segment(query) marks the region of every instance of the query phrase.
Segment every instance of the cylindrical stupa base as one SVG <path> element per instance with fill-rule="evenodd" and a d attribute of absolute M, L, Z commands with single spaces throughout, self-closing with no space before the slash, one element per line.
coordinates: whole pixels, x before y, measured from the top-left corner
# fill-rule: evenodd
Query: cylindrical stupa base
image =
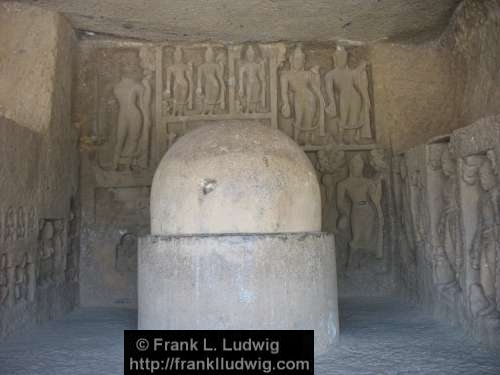
<path fill-rule="evenodd" d="M 335 251 L 333 235 L 324 233 L 297 233 L 291 234 L 164 236 L 148 236 L 140 239 L 138 261 L 139 329 L 176 330 L 315 330 L 315 355 L 323 353 L 334 343 L 339 331 Z"/>

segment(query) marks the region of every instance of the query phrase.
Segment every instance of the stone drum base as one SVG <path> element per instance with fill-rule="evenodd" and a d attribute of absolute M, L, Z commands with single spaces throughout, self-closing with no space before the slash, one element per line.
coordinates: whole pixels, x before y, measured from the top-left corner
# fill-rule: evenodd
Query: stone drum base
<path fill-rule="evenodd" d="M 149 236 L 140 239 L 138 261 L 139 329 L 180 330 L 212 329 L 223 330 L 241 329 L 256 330 L 292 330 L 311 329 L 315 331 L 315 355 L 322 354 L 333 343 L 338 334 L 338 314 L 335 251 L 333 235 L 322 233 L 286 234 L 163 236 Z"/>

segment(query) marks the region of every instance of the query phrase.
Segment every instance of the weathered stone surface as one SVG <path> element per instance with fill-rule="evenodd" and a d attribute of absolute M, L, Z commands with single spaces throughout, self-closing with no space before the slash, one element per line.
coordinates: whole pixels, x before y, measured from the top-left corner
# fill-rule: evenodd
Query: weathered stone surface
<path fill-rule="evenodd" d="M 299 233 L 293 234 L 225 235 L 191 236 L 150 236 L 141 238 L 139 244 L 139 329 L 315 329 L 315 354 L 323 353 L 334 341 L 339 332 L 338 319 L 335 249 L 332 235 L 324 234 Z"/>
<path fill-rule="evenodd" d="M 379 143 L 390 146 L 396 152 L 402 151 L 426 142 L 433 137 L 450 132 L 460 126 L 456 119 L 461 101 L 461 80 L 462 68 L 459 61 L 455 60 L 449 48 L 444 47 L 435 41 L 414 45 L 409 45 L 389 43 L 378 43 L 370 46 L 369 60 L 373 70 L 375 113 Z"/>
<path fill-rule="evenodd" d="M 195 234 L 202 233 L 256 233 L 313 232 L 321 230 L 321 202 L 319 186 L 315 171 L 310 161 L 296 143 L 280 131 L 257 123 L 229 122 L 205 126 L 192 131 L 180 138 L 166 154 L 159 165 L 154 177 L 151 192 L 151 232 L 155 235 Z"/>
<path fill-rule="evenodd" d="M 65 37 L 58 34 L 58 28 L 64 27 L 71 34 L 65 21 L 57 14 L 33 7 L 27 7 L 15 3 L 3 2 L 0 7 L 0 115 L 10 119 L 21 125 L 40 132 L 46 132 L 51 121 L 53 103 L 52 98 L 57 89 L 56 76 L 56 60 L 65 59 L 68 64 L 72 64 L 71 55 L 60 56 L 67 51 L 58 49 L 58 43 L 64 42 Z"/>
<path fill-rule="evenodd" d="M 60 316 L 72 309 L 78 302 L 78 253 L 79 249 L 78 206 L 78 170 L 77 131 L 70 124 L 73 46 L 75 41 L 71 27 L 59 16 L 38 11 L 7 8 L 0 6 L 1 27 L 14 27 L 10 32 L 1 31 L 0 39 L 12 35 L 17 50 L 26 49 L 26 55 L 11 50 L 5 60 L 7 70 L 1 70 L 0 79 L 13 89 L 4 91 L 6 86 L 1 87 L 0 94 L 11 101 L 4 102 L 21 124 L 0 116 L 0 193 L 2 200 L 0 207 L 0 335 L 8 334 L 18 329 Z M 46 30 L 50 37 L 42 43 L 39 39 L 41 30 Z M 14 45 L 2 42 L 0 48 Z"/>
<path fill-rule="evenodd" d="M 293 40 L 329 41 L 335 38 L 360 41 L 374 41 L 386 38 L 411 36 L 421 33 L 432 35 L 446 25 L 459 0 L 427 0 L 417 2 L 406 0 L 367 1 L 363 0 L 349 1 L 305 1 L 297 0 L 287 1 L 241 0 L 237 1 L 213 0 L 203 2 L 178 0 L 138 2 L 131 0 L 82 1 L 76 0 L 31 0 L 30 3 L 61 12 L 70 18 L 75 28 L 108 34 L 158 41 L 165 40 L 211 40 L 235 42 L 250 41 L 279 41 L 284 39 Z"/>

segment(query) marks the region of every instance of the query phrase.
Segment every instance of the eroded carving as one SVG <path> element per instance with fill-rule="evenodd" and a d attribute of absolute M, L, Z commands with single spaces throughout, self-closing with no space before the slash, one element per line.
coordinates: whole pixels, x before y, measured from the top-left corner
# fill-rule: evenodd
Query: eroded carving
<path fill-rule="evenodd" d="M 472 268 L 479 271 L 480 286 L 482 290 L 475 294 L 476 298 L 475 313 L 476 316 L 491 318 L 496 319 L 500 319 L 500 314 L 497 308 L 497 282 L 498 266 L 497 262 L 498 258 L 500 234 L 499 230 L 500 220 L 500 190 L 497 183 L 493 164 L 490 159 L 485 159 L 479 170 L 479 180 L 483 191 L 480 196 L 478 204 L 478 223 L 472 246 L 471 253 Z M 485 299 L 480 301 L 481 294 Z"/>
<path fill-rule="evenodd" d="M 142 103 L 143 107 L 141 109 L 143 116 L 143 121 L 142 132 L 139 144 L 139 154 L 137 158 L 137 164 L 140 168 L 145 169 L 149 168 L 151 143 L 151 134 L 153 123 L 151 110 L 153 90 L 151 83 L 153 78 L 153 74 L 155 70 L 154 53 L 153 48 L 142 47 L 139 53 L 142 69 L 143 67 L 143 77 L 141 82 L 144 88 Z"/>
<path fill-rule="evenodd" d="M 361 154 L 357 154 L 349 161 L 349 177 L 338 184 L 337 191 L 337 204 L 340 214 L 338 225 L 340 230 L 344 231 L 350 231 L 352 240 L 349 243 L 350 254 L 348 258 L 348 265 L 353 263 L 360 267 L 360 256 L 359 251 L 363 250 L 371 252 L 378 258 L 382 256 L 378 244 L 382 241 L 378 238 L 380 233 L 379 228 L 383 223 L 383 216 L 381 204 L 381 197 L 379 181 L 364 177 L 364 162 Z"/>
<path fill-rule="evenodd" d="M 328 100 L 327 113 L 339 119 L 339 132 L 343 141 L 349 144 L 355 142 L 359 142 L 362 138 L 369 139 L 373 138 L 370 116 L 371 106 L 369 91 L 369 82 L 367 70 L 367 65 L 364 61 L 355 69 L 351 69 L 348 65 L 348 52 L 342 47 L 338 47 L 333 56 L 334 65 L 334 69 L 328 72 L 325 77 L 325 83 Z"/>
<path fill-rule="evenodd" d="M 401 255 L 404 263 L 408 265 L 416 264 L 416 245 L 415 230 L 413 222 L 413 216 L 411 210 L 411 200 L 410 187 L 408 175 L 408 167 L 405 155 L 400 155 L 398 162 L 400 183 L 398 205 L 399 209 L 398 210 L 400 217 L 400 224 L 402 228 L 402 242 L 407 246 L 402 246 L 401 251 Z"/>
<path fill-rule="evenodd" d="M 76 213 L 76 205 L 74 197 L 70 203 L 70 215 L 68 225 L 68 246 L 66 254 L 65 269 L 64 268 L 65 277 L 66 281 L 78 281 L 78 249 L 79 245 L 78 238 L 78 223 Z"/>
<path fill-rule="evenodd" d="M 132 272 L 136 272 L 137 268 L 137 236 L 131 233 L 126 233 L 121 237 L 119 242 L 115 249 L 115 269 L 120 273 L 127 275 Z"/>
<path fill-rule="evenodd" d="M 329 147 L 329 148 L 318 151 L 318 169 L 321 174 L 321 184 L 324 190 L 323 199 L 323 229 L 329 232 L 336 232 L 336 224 L 338 220 L 338 213 L 336 197 L 337 183 L 346 177 L 344 171 L 346 163 L 346 158 L 345 151 L 339 149 L 333 146 Z"/>
<path fill-rule="evenodd" d="M 306 56 L 299 45 L 291 55 L 289 60 L 290 64 L 289 70 L 282 71 L 280 79 L 281 91 L 281 99 L 282 103 L 281 112 L 284 117 L 293 117 L 294 138 L 297 143 L 301 133 L 306 133 L 306 144 L 313 144 L 313 131 L 319 129 L 319 136 L 325 136 L 325 121 L 324 117 L 325 103 L 321 90 L 321 80 L 318 65 L 309 70 L 305 68 L 306 60 Z"/>
<path fill-rule="evenodd" d="M 196 94 L 201 98 L 203 104 L 202 113 L 206 115 L 211 114 L 215 114 L 218 107 L 223 110 L 225 109 L 226 85 L 224 78 L 224 72 L 225 66 L 224 62 L 225 56 L 221 53 L 215 59 L 215 53 L 212 47 L 210 46 L 206 48 L 205 57 L 205 62 L 198 67 L 197 84 Z"/>
<path fill-rule="evenodd" d="M 376 173 L 373 179 L 373 189 L 372 198 L 374 202 L 379 202 L 375 205 L 377 212 L 378 223 L 377 244 L 377 250 L 376 254 L 377 258 L 382 258 L 384 249 L 384 216 L 381 205 L 384 189 L 388 189 L 384 186 L 388 181 L 388 174 L 390 169 L 386 157 L 386 152 L 382 149 L 375 149 L 370 151 L 370 164 Z"/>
<path fill-rule="evenodd" d="M 16 224 L 16 235 L 17 239 L 23 239 L 26 235 L 26 218 L 25 211 L 23 207 L 18 207 L 17 213 Z"/>
<path fill-rule="evenodd" d="M 472 155 L 464 158 L 462 165 L 462 178 L 465 183 L 470 186 L 475 185 L 478 181 L 479 174 L 478 172 L 484 160 L 484 157 L 480 155 Z"/>
<path fill-rule="evenodd" d="M 434 279 L 439 291 L 443 293 L 454 292 L 458 290 L 458 280 L 463 268 L 462 246 L 459 222 L 458 185 L 457 166 L 456 162 L 448 148 L 441 153 L 441 169 L 443 177 L 443 184 L 441 189 L 443 206 L 440 213 L 437 231 L 438 235 L 438 242 L 434 250 Z"/>
<path fill-rule="evenodd" d="M 30 276 L 31 262 L 29 257 L 27 253 L 25 253 L 22 258 L 21 262 L 15 266 L 15 272 L 14 270 L 15 278 L 15 298 L 16 302 L 28 301 L 30 294 Z"/>
<path fill-rule="evenodd" d="M 143 131 L 148 125 L 144 120 L 150 118 L 150 101 L 151 96 L 150 87 L 145 87 L 141 82 L 137 81 L 134 68 L 129 65 L 123 67 L 122 78 L 119 83 L 115 85 L 113 90 L 115 97 L 118 101 L 119 105 L 118 121 L 116 131 L 116 139 L 113 162 L 113 169 L 118 170 L 122 166 L 128 169 L 139 166 L 138 161 L 145 151 L 141 147 L 141 139 L 144 135 Z M 144 100 L 149 98 L 149 104 Z M 146 75 L 145 79 L 147 82 L 148 78 Z"/>
<path fill-rule="evenodd" d="M 9 280 L 8 265 L 8 261 L 7 254 L 1 254 L 0 257 L 0 306 L 6 305 L 9 294 Z"/>
<path fill-rule="evenodd" d="M 51 283 L 54 279 L 56 266 L 55 262 L 56 253 L 55 228 L 52 220 L 44 220 L 41 226 L 41 231 L 39 245 L 39 259 L 38 280 L 38 284 L 42 286 Z"/>
<path fill-rule="evenodd" d="M 27 218 L 26 229 L 28 236 L 32 236 L 37 232 L 36 223 L 37 221 L 36 216 L 36 212 L 35 207 L 31 206 L 28 211 Z"/>
<path fill-rule="evenodd" d="M 238 89 L 239 102 L 242 103 L 241 107 L 243 112 L 248 113 L 255 113 L 266 107 L 266 94 L 265 90 L 266 84 L 266 78 L 264 61 L 256 58 L 256 53 L 253 47 L 251 45 L 247 47 L 245 54 L 245 59 L 241 64 L 239 70 L 239 91 Z"/>
<path fill-rule="evenodd" d="M 14 241 L 16 237 L 16 213 L 14 208 L 13 207 L 9 207 L 6 212 L 4 224 L 4 238 L 5 242 Z"/>
<path fill-rule="evenodd" d="M 171 114 L 174 116 L 184 116 L 186 113 L 186 109 L 193 109 L 193 77 L 194 71 L 192 62 L 185 63 L 182 47 L 176 47 L 174 53 L 174 63 L 166 68 L 166 82 L 165 97 L 167 98 L 167 102 L 171 100 Z"/>

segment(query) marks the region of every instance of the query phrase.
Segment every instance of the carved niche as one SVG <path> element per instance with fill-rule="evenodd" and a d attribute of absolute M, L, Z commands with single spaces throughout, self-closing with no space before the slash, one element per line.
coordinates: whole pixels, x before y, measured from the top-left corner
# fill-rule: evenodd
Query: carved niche
<path fill-rule="evenodd" d="M 358 67 L 354 69 L 348 66 L 349 53 L 342 47 L 338 47 L 333 56 L 334 68 L 325 75 L 325 84 L 328 100 L 328 105 L 325 111 L 330 115 L 338 119 L 338 132 L 340 140 L 348 144 L 355 143 L 359 143 L 363 140 L 369 140 L 373 139 L 373 132 L 371 120 L 371 103 L 369 83 L 368 66 L 365 62 L 361 62 Z"/>
<path fill-rule="evenodd" d="M 339 211 L 338 230 L 348 234 L 350 238 L 349 245 L 349 253 L 347 261 L 347 266 L 360 267 L 360 251 L 371 251 L 375 257 L 379 259 L 383 257 L 383 230 L 384 220 L 381 202 L 382 198 L 382 192 L 381 181 L 378 177 L 372 178 L 365 177 L 364 172 L 365 163 L 361 154 L 358 153 L 353 156 L 349 162 L 349 176 L 338 184 L 337 189 L 337 208 Z"/>
<path fill-rule="evenodd" d="M 100 168 L 106 171 L 116 171 L 120 172 L 141 171 L 149 168 L 151 159 L 151 143 L 153 124 L 153 116 L 152 109 L 154 94 L 154 81 L 155 59 L 154 50 L 147 46 L 139 48 L 101 49 L 97 51 L 97 81 L 98 103 L 96 123 L 92 132 L 92 141 L 97 148 L 97 163 Z"/>

